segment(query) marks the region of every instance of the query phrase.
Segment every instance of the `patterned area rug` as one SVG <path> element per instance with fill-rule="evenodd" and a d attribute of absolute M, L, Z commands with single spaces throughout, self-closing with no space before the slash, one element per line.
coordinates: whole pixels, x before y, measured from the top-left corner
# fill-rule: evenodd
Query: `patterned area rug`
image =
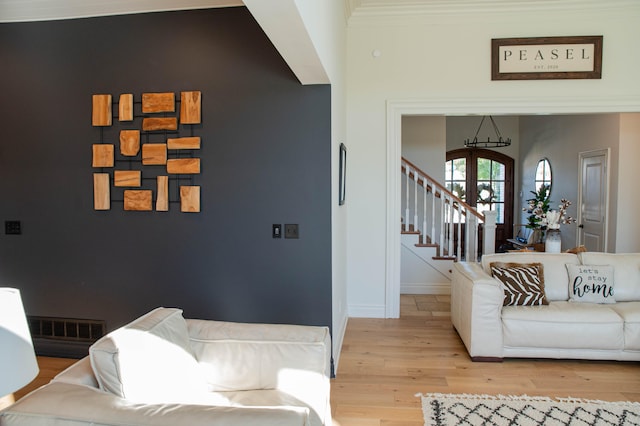
<path fill-rule="evenodd" d="M 599 425 L 640 426 L 640 402 L 612 402 L 565 398 L 554 399 L 546 397 L 473 395 L 463 394 L 418 394 L 422 399 L 422 404 L 425 426 L 443 426 L 458 425 L 465 426 L 486 425 L 516 425 L 573 426 Z"/>

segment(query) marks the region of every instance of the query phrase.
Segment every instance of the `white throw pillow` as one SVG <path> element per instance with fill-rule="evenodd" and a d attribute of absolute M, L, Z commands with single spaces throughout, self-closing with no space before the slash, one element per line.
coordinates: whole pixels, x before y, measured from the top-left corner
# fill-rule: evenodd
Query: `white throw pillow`
<path fill-rule="evenodd" d="M 208 391 L 208 387 L 201 369 L 193 354 L 189 343 L 186 323 L 182 315 L 182 309 L 158 308 L 127 325 L 110 333 L 99 340 L 90 347 L 90 359 L 93 370 L 101 389 L 121 397 L 139 402 L 175 402 L 188 400 L 190 396 Z"/>
<path fill-rule="evenodd" d="M 606 303 L 616 303 L 614 292 L 614 286 L 613 267 L 605 265 L 580 265 L 568 264 L 566 265 L 569 276 L 569 296 L 571 302 Z"/>

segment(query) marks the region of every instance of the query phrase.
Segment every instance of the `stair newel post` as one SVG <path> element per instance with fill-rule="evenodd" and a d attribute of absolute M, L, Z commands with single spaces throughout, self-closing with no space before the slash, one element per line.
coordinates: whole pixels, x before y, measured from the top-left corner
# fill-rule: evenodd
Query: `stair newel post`
<path fill-rule="evenodd" d="M 458 233 L 457 244 L 456 258 L 458 261 L 461 259 L 462 235 L 462 217 L 463 219 L 462 210 L 463 212 L 462 207 L 460 204 L 456 203 L 457 207 L 457 217 L 458 215 L 457 222 Z"/>
<path fill-rule="evenodd" d="M 482 254 L 490 254 L 495 253 L 496 229 L 497 211 L 492 210 L 490 211 L 484 211 L 483 248 Z"/>
<path fill-rule="evenodd" d="M 465 220 L 466 225 L 465 252 L 465 260 L 469 262 L 477 260 L 478 252 L 478 240 L 477 236 L 478 230 L 478 221 L 475 215 L 471 214 L 467 210 L 466 222 Z"/>
<path fill-rule="evenodd" d="M 435 185 L 434 185 L 431 192 L 432 196 L 432 201 L 431 234 L 431 240 L 432 242 L 436 241 L 436 230 L 435 226 L 436 222 L 436 196 Z"/>
<path fill-rule="evenodd" d="M 453 240 L 454 235 L 453 210 L 454 212 L 453 203 L 453 198 L 449 197 L 447 197 L 449 200 L 449 243 L 448 245 L 449 249 L 449 253 L 446 254 L 449 256 L 453 255 L 453 245 L 454 241 Z"/>
<path fill-rule="evenodd" d="M 405 218 L 404 229 L 405 231 L 409 231 L 409 220 L 410 216 L 409 201 L 410 203 L 409 196 L 410 175 L 410 171 L 411 171 L 409 166 L 405 164 L 406 178 L 406 188 L 405 186 L 406 194 L 406 199 Z"/>
<path fill-rule="evenodd" d="M 414 172 L 414 214 L 413 219 L 414 231 L 418 230 L 418 187 L 419 180 L 417 172 L 418 171 Z"/>

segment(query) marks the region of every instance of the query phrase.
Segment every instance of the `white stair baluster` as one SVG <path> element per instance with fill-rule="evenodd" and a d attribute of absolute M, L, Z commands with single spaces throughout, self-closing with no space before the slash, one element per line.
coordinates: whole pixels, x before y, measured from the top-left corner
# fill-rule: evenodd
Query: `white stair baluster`
<path fill-rule="evenodd" d="M 445 195 L 441 192 L 440 202 L 441 206 L 440 227 L 440 250 L 442 256 L 445 246 L 445 224 L 446 210 Z"/>
<path fill-rule="evenodd" d="M 407 165 L 405 165 L 406 175 L 406 201 L 405 218 L 404 229 L 405 231 L 409 231 L 409 220 L 410 216 L 409 201 L 410 203 L 409 196 L 410 174 L 410 167 Z"/>
<path fill-rule="evenodd" d="M 452 256 L 454 252 L 454 217 L 453 198 L 449 197 L 449 227 L 448 256 Z"/>
<path fill-rule="evenodd" d="M 432 198 L 432 205 L 431 226 L 431 235 L 430 235 L 432 243 L 436 241 L 437 241 L 436 236 L 436 230 L 435 226 L 436 222 L 435 217 L 436 219 L 436 195 L 435 186 L 432 186 L 432 192 L 431 190 Z"/>
<path fill-rule="evenodd" d="M 457 247 L 456 258 L 459 262 L 462 254 L 461 250 L 462 244 L 462 207 L 460 204 L 456 203 L 457 209 L 457 226 L 458 230 Z"/>

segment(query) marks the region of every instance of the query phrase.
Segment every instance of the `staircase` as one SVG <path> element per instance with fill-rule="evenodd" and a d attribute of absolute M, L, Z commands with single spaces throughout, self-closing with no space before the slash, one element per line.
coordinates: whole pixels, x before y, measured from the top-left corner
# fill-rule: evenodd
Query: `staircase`
<path fill-rule="evenodd" d="M 482 253 L 494 253 L 496 212 L 491 211 L 480 213 L 450 192 L 446 188 L 406 159 L 402 157 L 402 203 L 404 210 L 402 216 L 401 235 L 401 294 L 448 294 L 452 267 L 453 262 L 463 260 L 478 261 Z"/>

